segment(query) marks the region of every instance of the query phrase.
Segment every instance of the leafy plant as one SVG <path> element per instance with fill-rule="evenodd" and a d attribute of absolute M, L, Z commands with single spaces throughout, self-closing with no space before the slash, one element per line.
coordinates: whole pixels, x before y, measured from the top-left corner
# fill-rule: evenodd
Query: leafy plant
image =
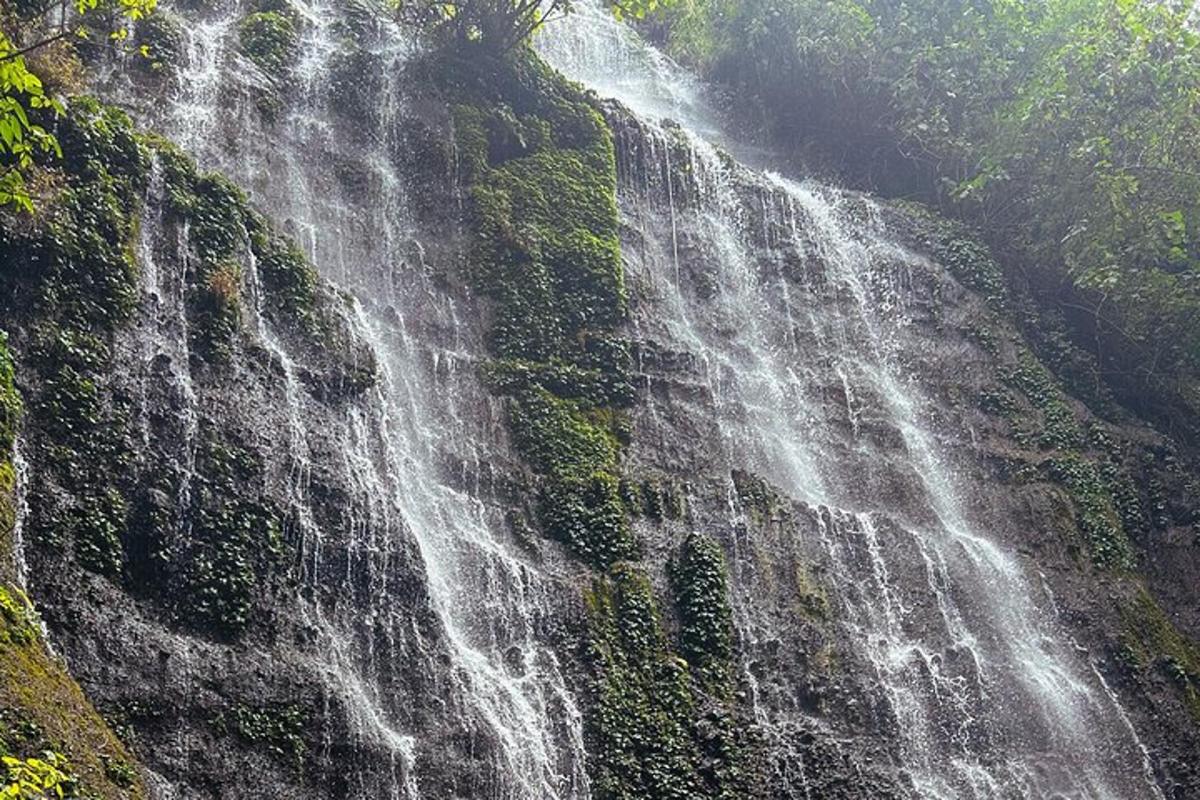
<path fill-rule="evenodd" d="M 61 149 L 55 136 L 37 121 L 37 112 L 48 112 L 55 115 L 63 113 L 61 102 L 46 93 L 42 79 L 31 70 L 26 57 L 61 41 L 89 36 L 88 30 L 82 23 L 83 16 L 101 7 L 101 0 L 73 0 L 73 14 L 68 14 L 65 6 L 57 24 L 49 28 L 44 27 L 40 9 L 34 9 L 26 19 L 17 19 L 15 29 L 0 28 L 0 207 L 6 206 L 32 213 L 34 205 L 26 185 L 26 173 L 32 167 L 36 153 L 52 153 L 61 157 Z M 117 7 L 124 18 L 134 21 L 144 18 L 155 10 L 157 0 L 118 0 Z M 108 35 L 113 41 L 122 42 L 128 38 L 128 28 L 119 27 Z"/>
<path fill-rule="evenodd" d="M 64 756 L 52 751 L 45 751 L 40 758 L 34 757 L 23 759 L 5 755 L 0 760 L 5 770 L 4 785 L 0 797 L 22 800 L 43 800 L 47 798 L 68 798 L 77 796 L 77 789 L 74 777 L 70 775 L 70 764 Z"/>
<path fill-rule="evenodd" d="M 431 0 L 391 0 L 395 14 L 401 22 L 415 25 L 452 41 L 482 43 L 494 52 L 506 53 L 527 42 L 534 33 L 548 22 L 571 13 L 576 0 L 453 0 L 446 2 Z M 655 10 L 672 5 L 676 0 L 612 0 L 608 5 L 616 16 L 642 19 Z"/>

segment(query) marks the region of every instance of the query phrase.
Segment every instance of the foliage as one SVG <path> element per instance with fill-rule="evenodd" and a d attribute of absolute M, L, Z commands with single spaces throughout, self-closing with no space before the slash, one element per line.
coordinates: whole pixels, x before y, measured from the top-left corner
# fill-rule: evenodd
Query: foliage
<path fill-rule="evenodd" d="M 613 569 L 611 578 L 597 579 L 587 597 L 591 625 L 589 659 L 598 678 L 599 706 L 591 719 L 593 792 L 601 800 L 641 797 L 681 800 L 702 796 L 694 765 L 699 757 L 689 731 L 693 707 L 687 665 L 669 653 L 651 588 L 646 577 L 630 566 L 621 565 Z"/>
<path fill-rule="evenodd" d="M 47 95 L 41 78 L 32 71 L 26 57 L 59 42 L 87 35 L 88 30 L 81 22 L 83 16 L 100 8 L 108 11 L 111 4 L 104 0 L 73 0 L 74 15 L 54 15 L 60 22 L 48 30 L 44 25 L 46 17 L 40 8 L 28 9 L 28 16 L 6 13 L 0 20 L 0 208 L 12 206 L 30 213 L 35 209 L 26 185 L 27 173 L 34 164 L 34 156 L 39 153 L 62 153 L 57 139 L 36 117 L 37 112 L 48 111 L 61 114 L 63 109 L 59 101 Z M 155 10 L 157 0 L 117 0 L 115 7 L 121 16 L 131 21 L 143 19 Z M 124 41 L 129 34 L 126 28 L 118 27 L 109 34 L 113 41 Z"/>
<path fill-rule="evenodd" d="M 1095 356 L 1094 382 L 1106 382 L 1120 399 L 1197 436 L 1195 387 L 1200 380 L 1200 112 L 1200 37 L 1184 22 L 1193 4 L 1179 0 L 904 0 L 694 0 L 657 15 L 647 29 L 753 103 L 775 137 L 827 162 L 851 180 L 887 194 L 920 198 L 973 222 L 1003 256 L 1007 282 L 1032 292 L 1043 310 L 1061 312 L 1075 342 Z M 974 255 L 949 253 L 957 261 Z"/>
<path fill-rule="evenodd" d="M 461 43 L 482 42 L 491 52 L 506 53 L 526 42 L 533 33 L 545 23 L 570 11 L 574 0 L 453 0 L 449 2 L 438 2 L 434 0 L 392 0 L 398 18 L 405 23 L 414 24 L 444 39 Z"/>
<path fill-rule="evenodd" d="M 160 11 L 137 23 L 133 42 L 144 58 L 138 61 L 138 65 L 152 72 L 167 70 L 176 65 L 182 56 L 184 48 L 183 22 L 176 16 L 164 11 Z"/>
<path fill-rule="evenodd" d="M 1200 645 L 1185 636 L 1176 628 L 1157 601 L 1145 587 L 1139 586 L 1133 596 L 1121 603 L 1121 615 L 1123 624 L 1122 643 L 1127 667 L 1142 672 L 1156 672 L 1166 677 L 1175 688 L 1184 705 L 1196 721 L 1200 724 Z"/>
<path fill-rule="evenodd" d="M 182 577 L 185 597 L 179 597 L 181 614 L 190 621 L 229 637 L 235 637 L 249 625 L 251 612 L 258 589 L 283 551 L 281 524 L 278 515 L 268 501 L 262 497 L 263 466 L 255 454 L 235 444 L 222 441 L 210 433 L 199 454 L 196 494 L 191 512 L 193 519 L 190 541 L 186 543 L 186 568 Z"/>
<path fill-rule="evenodd" d="M 528 43 L 533 34 L 548 22 L 572 12 L 577 0 L 453 0 L 446 2 L 435 0 L 389 0 L 398 19 L 403 23 L 419 27 L 450 44 L 480 43 L 492 54 L 509 53 Z M 676 0 L 609 0 L 608 6 L 618 18 L 642 19 L 658 9 L 670 7 Z"/>
<path fill-rule="evenodd" d="M 0 797 L 22 800 L 42 800 L 46 798 L 78 797 L 75 778 L 70 774 L 70 764 L 62 754 L 47 750 L 41 756 L 24 759 L 8 756 L 0 758 L 5 769 L 4 786 L 0 788 Z"/>
<path fill-rule="evenodd" d="M 29 800 L 78 796 L 91 800 L 138 800 L 146 795 L 136 772 L 128 766 L 128 756 L 84 697 L 59 660 L 49 654 L 37 633 L 35 612 L 27 600 L 16 588 L 0 586 L 0 797 Z M 119 779 L 108 773 L 109 763 L 126 764 Z"/>
<path fill-rule="evenodd" d="M 290 72 L 298 53 L 298 33 L 296 13 L 290 9 L 283 11 L 263 11 L 250 14 L 241 21 L 239 28 L 239 38 L 242 51 L 264 74 L 271 81 L 277 83 L 284 81 Z"/>
<path fill-rule="evenodd" d="M 1077 526 L 1083 536 L 1094 564 L 1098 567 L 1108 569 L 1131 569 L 1134 565 L 1132 549 L 1123 524 L 1122 515 L 1115 502 L 1111 489 L 1093 463 L 1077 455 L 1069 455 L 1048 461 L 1049 475 L 1068 489 L 1077 513 Z"/>
<path fill-rule="evenodd" d="M 287 704 L 255 706 L 239 703 L 219 715 L 214 721 L 214 726 L 218 732 L 235 734 L 247 742 L 262 745 L 277 757 L 287 759 L 295 766 L 300 766 L 307 751 L 307 743 L 304 738 L 304 732 L 309 723 L 307 713 L 297 705 Z"/>
<path fill-rule="evenodd" d="M 541 479 L 540 515 L 543 528 L 591 565 L 602 568 L 637 554 L 620 491 L 621 407 L 632 400 L 629 345 L 614 332 L 627 316 L 626 293 L 617 232 L 615 156 L 610 131 L 592 103 L 527 50 L 500 69 L 499 80 L 462 60 L 438 71 L 458 100 L 454 113 L 459 160 L 469 190 L 470 281 L 492 301 L 493 313 L 487 341 L 495 360 L 486 369 L 493 390 L 511 397 L 510 416 L 516 445 Z"/>
<path fill-rule="evenodd" d="M 14 364 L 9 350 L 7 334 L 0 330 L 0 462 L 7 462 L 11 455 L 16 438 L 17 428 L 22 411 L 22 403 L 15 384 Z"/>
<path fill-rule="evenodd" d="M 731 691 L 732 639 L 733 623 L 728 598 L 728 579 L 724 553 L 716 542 L 709 537 L 693 533 L 686 541 L 677 557 L 670 565 L 670 574 L 681 623 L 682 653 L 698 676 L 712 693 L 723 696 Z"/>

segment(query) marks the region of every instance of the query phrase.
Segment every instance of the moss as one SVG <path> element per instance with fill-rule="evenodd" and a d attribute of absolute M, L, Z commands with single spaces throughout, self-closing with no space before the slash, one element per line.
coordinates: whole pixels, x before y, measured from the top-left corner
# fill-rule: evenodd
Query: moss
<path fill-rule="evenodd" d="M 6 613 L 0 613 L 0 750 L 19 760 L 42 756 L 47 752 L 57 753 L 65 762 L 61 769 L 71 777 L 79 796 L 109 799 L 146 797 L 139 775 L 128 766 L 132 759 L 59 663 L 49 655 L 27 619 L 14 623 Z M 127 768 L 119 775 L 111 774 L 111 764 L 124 764 Z"/>
<path fill-rule="evenodd" d="M 166 141 L 153 140 L 153 151 L 162 168 L 169 207 L 181 222 L 187 222 L 188 243 L 197 256 L 188 274 L 191 333 L 196 350 L 202 358 L 217 363 L 228 361 L 241 326 L 241 292 L 244 272 L 241 265 L 252 259 L 263 290 L 263 311 L 274 324 L 299 330 L 313 344 L 324 346 L 332 333 L 320 317 L 318 289 L 319 279 L 315 269 L 292 241 L 278 235 L 252 207 L 242 191 L 219 174 L 200 175 L 193 162 Z"/>
<path fill-rule="evenodd" d="M 681 651 L 694 673 L 711 693 L 727 698 L 732 691 L 733 623 L 728 598 L 728 578 L 724 552 L 711 537 L 693 533 L 685 542 L 671 564 L 669 570 L 681 627 L 680 633 Z"/>
<path fill-rule="evenodd" d="M 127 510 L 124 481 L 121 474 L 132 458 L 125 439 L 126 424 L 123 413 L 109 404 L 99 376 L 112 359 L 108 349 L 95 335 L 44 324 L 35 340 L 34 363 L 42 377 L 42 387 L 33 404 L 34 455 L 45 467 L 45 472 L 71 499 L 54 511 L 40 501 L 32 503 L 31 539 L 50 547 L 70 545 L 77 560 L 87 569 L 116 578 L 121 575 L 123 562 L 122 534 Z"/>
<path fill-rule="evenodd" d="M 1132 597 L 1123 602 L 1120 609 L 1123 626 L 1121 641 L 1127 667 L 1142 672 L 1156 671 L 1166 677 L 1176 689 L 1181 700 L 1196 722 L 1200 725 L 1200 645 L 1181 634 L 1155 599 L 1144 586 L 1140 586 Z"/>
<path fill-rule="evenodd" d="M 700 796 L 700 781 L 695 769 L 699 756 L 690 732 L 693 707 L 687 665 L 669 653 L 650 586 L 646 577 L 628 565 L 615 568 L 611 578 L 597 578 L 587 597 L 590 622 L 590 660 L 598 685 L 597 709 L 590 720 L 593 792 L 598 799 L 644 797 L 678 800 Z"/>
<path fill-rule="evenodd" d="M 1092 462 L 1076 453 L 1048 460 L 1046 466 L 1050 477 L 1068 490 L 1076 512 L 1076 523 L 1095 565 L 1104 569 L 1132 569 L 1134 565 L 1133 551 L 1111 492 L 1100 471 Z"/>
<path fill-rule="evenodd" d="M 318 274 L 295 243 L 272 233 L 260 223 L 251 238 L 251 248 L 256 260 L 258 274 L 272 307 L 268 311 L 273 318 L 289 318 L 297 321 L 301 327 L 310 332 L 320 330 L 316 315 Z"/>
<path fill-rule="evenodd" d="M 102 798 L 143 798 L 146 792 L 135 772 L 118 782 L 106 772 L 107 759 L 129 765 L 129 756 L 58 661 L 50 656 L 41 641 L 35 612 L 27 597 L 17 588 L 0 582 L 0 754 L 13 759 L 8 773 L 39 768 L 30 758 L 40 758 L 51 763 L 81 795 Z M 15 485 L 11 462 L 21 404 L 13 380 L 13 366 L 5 337 L 0 334 L 0 511 L 0 576 L 11 574 L 11 543 L 14 520 Z"/>
<path fill-rule="evenodd" d="M 597 578 L 585 596 L 589 619 L 589 661 L 596 687 L 596 708 L 588 721 L 594 796 L 601 800 L 638 797 L 739 799 L 754 796 L 748 765 L 750 748 L 741 724 L 732 711 L 732 658 L 731 621 L 724 593 L 724 563 L 713 541 L 697 535 L 682 548 L 673 571 L 687 662 L 676 657 L 671 650 L 648 578 L 629 564 L 617 564 L 606 578 Z M 717 632 L 701 630 L 710 623 Z"/>
<path fill-rule="evenodd" d="M 10 454 L 13 450 L 23 409 L 21 399 L 15 383 L 14 365 L 8 346 L 8 336 L 4 331 L 0 331 L 0 463 L 7 463 Z"/>
<path fill-rule="evenodd" d="M 1009 303 L 1008 294 L 1002 269 L 990 250 L 975 233 L 961 223 L 938 215 L 926 206 L 914 202 L 902 201 L 894 204 L 904 213 L 909 231 L 918 246 L 926 252 L 932 260 L 946 267 L 962 285 L 980 294 L 992 309 L 1004 311 Z"/>
<path fill-rule="evenodd" d="M 593 794 L 599 799 L 642 798 L 748 797 L 740 777 L 738 727 L 730 709 L 732 632 L 701 630 L 713 618 L 729 620 L 723 598 L 723 566 L 701 539 L 691 543 L 680 557 L 677 582 L 686 653 L 697 672 L 672 652 L 648 578 L 628 562 L 640 553 L 627 516 L 682 519 L 687 513 L 681 486 L 652 476 L 622 477 L 622 451 L 633 433 L 622 409 L 634 402 L 631 345 L 619 332 L 628 319 L 628 301 L 619 246 L 615 158 L 611 131 L 593 101 L 526 50 L 499 61 L 478 49 L 439 61 L 430 72 L 451 97 L 458 170 L 466 191 L 470 244 L 466 279 L 489 301 L 491 316 L 487 339 L 492 361 L 483 370 L 490 389 L 509 398 L 509 424 L 518 452 L 539 478 L 539 521 L 544 532 L 564 543 L 573 555 L 601 572 L 586 595 L 593 704 L 587 722 Z"/>
<path fill-rule="evenodd" d="M 600 569 L 637 554 L 620 488 L 620 450 L 629 432 L 617 410 L 633 401 L 630 345 L 615 331 L 627 318 L 627 299 L 619 248 L 615 160 L 611 134 L 597 110 L 579 89 L 552 72 L 531 51 L 522 51 L 506 62 L 462 60 L 434 71 L 455 100 L 453 114 L 459 168 L 469 193 L 468 223 L 471 231 L 468 277 L 474 287 L 490 299 L 493 313 L 487 339 L 494 361 L 484 370 L 492 390 L 512 397 L 510 421 L 518 449 L 542 479 L 540 518 L 546 532 L 567 544 L 575 555 Z"/>
<path fill-rule="evenodd" d="M 756 523 L 761 524 L 778 516 L 783 508 L 784 501 L 778 492 L 765 480 L 760 477 L 741 470 L 733 470 L 731 474 L 735 491 L 743 508 L 747 510 Z"/>
<path fill-rule="evenodd" d="M 803 617 L 813 622 L 824 622 L 830 620 L 831 610 L 828 594 L 824 585 L 814 577 L 808 565 L 801 561 L 797 561 L 794 567 L 794 579 L 796 594 L 797 611 Z"/>
<path fill-rule="evenodd" d="M 1020 354 L 1016 365 L 1004 370 L 1001 376 L 1003 381 L 1011 387 L 1021 392 L 1038 412 L 1041 432 L 1028 432 L 1022 439 L 1024 444 L 1035 443 L 1046 449 L 1072 450 L 1083 445 L 1083 433 L 1075 419 L 1075 415 L 1054 378 L 1030 351 L 1023 350 Z"/>
<path fill-rule="evenodd" d="M 637 548 L 627 521 L 618 477 L 620 445 L 613 431 L 586 404 L 558 397 L 544 388 L 527 388 L 512 400 L 510 417 L 518 450 L 543 478 L 540 500 L 540 515 L 543 527 L 550 535 L 567 545 L 576 556 L 598 568 L 604 568 L 620 560 L 635 557 Z"/>
<path fill-rule="evenodd" d="M 638 505 L 630 507 L 631 513 L 639 513 L 653 520 L 660 521 L 664 519 L 681 520 L 686 516 L 686 498 L 684 489 L 675 480 L 661 476 L 650 476 L 642 479 L 637 491 L 637 496 L 640 501 Z"/>
<path fill-rule="evenodd" d="M 261 463 L 253 453 L 235 444 L 221 440 L 210 432 L 198 457 L 197 494 L 192 511 L 191 539 L 187 542 L 186 570 L 183 576 L 185 597 L 179 607 L 181 615 L 192 623 L 227 637 L 237 637 L 249 624 L 255 599 L 283 550 L 280 516 L 262 494 L 263 472 Z"/>

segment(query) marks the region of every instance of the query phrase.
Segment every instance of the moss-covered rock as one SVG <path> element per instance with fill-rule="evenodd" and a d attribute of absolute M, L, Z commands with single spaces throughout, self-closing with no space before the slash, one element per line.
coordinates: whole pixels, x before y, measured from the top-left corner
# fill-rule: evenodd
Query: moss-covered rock
<path fill-rule="evenodd" d="M 268 118 L 274 116 L 280 110 L 299 52 L 299 19 L 294 9 L 287 3 L 279 3 L 249 14 L 242 19 L 238 29 L 240 49 L 243 55 L 259 69 L 266 83 L 259 87 L 257 99 L 259 108 Z"/>
<path fill-rule="evenodd" d="M 184 55 L 185 39 L 183 23 L 178 16 L 159 8 L 156 12 L 138 21 L 134 34 L 134 43 L 140 57 L 136 63 L 143 71 L 166 74 L 172 72 L 180 63 Z"/>
<path fill-rule="evenodd" d="M 727 699 L 732 691 L 733 623 L 728 597 L 728 577 L 724 552 L 711 537 L 693 533 L 684 543 L 670 566 L 670 576 L 680 623 L 681 651 L 694 672 L 710 692 Z"/>
<path fill-rule="evenodd" d="M 60 786 L 68 795 L 109 799 L 145 797 L 145 791 L 128 755 L 60 663 L 49 654 L 42 641 L 37 616 L 27 597 L 13 583 L 13 527 L 15 523 L 15 479 L 12 460 L 21 403 L 14 381 L 14 370 L 5 335 L 0 334 L 0 755 L 6 759 L 0 775 L 0 794 L 7 794 L 24 779 L 37 778 L 43 786 Z"/>
<path fill-rule="evenodd" d="M 629 346 L 616 332 L 627 316 L 627 300 L 619 248 L 616 202 L 616 168 L 611 134 L 599 112 L 581 90 L 550 71 L 532 52 L 525 51 L 498 63 L 481 54 L 498 72 L 490 75 L 460 61 L 439 72 L 454 103 L 453 114 L 460 169 L 470 194 L 468 225 L 472 233 L 467 277 L 492 303 L 489 347 L 496 360 L 485 370 L 493 390 L 512 397 L 510 419 L 518 449 L 542 480 L 540 507 L 543 528 L 588 563 L 601 569 L 637 554 L 620 489 L 621 437 L 617 409 L 632 401 Z"/>
<path fill-rule="evenodd" d="M 649 580 L 633 567 L 622 565 L 613 570 L 610 578 L 597 578 L 587 596 L 590 626 L 589 655 L 597 686 L 596 707 L 589 722 L 591 766 L 594 795 L 601 800 L 636 797 L 682 800 L 701 796 L 701 783 L 695 768 L 700 756 L 690 733 L 694 708 L 687 664 L 669 652 Z"/>
<path fill-rule="evenodd" d="M 1139 586 L 1122 602 L 1120 611 L 1123 627 L 1121 638 L 1121 656 L 1127 668 L 1143 677 L 1148 677 L 1156 674 L 1167 679 L 1196 723 L 1200 725 L 1200 644 L 1184 636 L 1169 619 L 1161 606 L 1144 586 Z"/>

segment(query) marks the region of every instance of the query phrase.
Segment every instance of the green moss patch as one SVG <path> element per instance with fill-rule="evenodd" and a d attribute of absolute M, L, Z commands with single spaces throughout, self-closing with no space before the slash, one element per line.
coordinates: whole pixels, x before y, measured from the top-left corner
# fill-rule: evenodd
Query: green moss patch
<path fill-rule="evenodd" d="M 291 704 L 257 705 L 238 703 L 218 715 L 213 722 L 214 728 L 223 735 L 233 735 L 250 744 L 264 748 L 275 757 L 288 762 L 296 768 L 301 767 L 308 748 L 304 733 L 310 723 L 307 713 L 299 707 Z"/>
<path fill-rule="evenodd" d="M 1095 566 L 1110 569 L 1131 569 L 1134 565 L 1132 547 L 1125 532 L 1121 515 L 1108 484 L 1099 470 L 1092 462 L 1076 454 L 1071 454 L 1049 460 L 1046 464 L 1049 476 L 1067 489 L 1076 510 L 1076 524 L 1086 544 Z"/>
<path fill-rule="evenodd" d="M 269 83 L 259 91 L 257 100 L 260 110 L 269 117 L 277 113 L 282 105 L 282 95 L 291 79 L 293 70 L 299 54 L 299 17 L 289 4 L 283 3 L 267 9 L 250 13 L 241 20 L 238 30 L 240 49 L 243 55 L 258 68 Z"/>
<path fill-rule="evenodd" d="M 46 652 L 33 621 L 33 613 L 24 598 L 0 586 L 0 756 L 4 756 L 6 769 L 0 769 L 0 789 L 7 787 L 14 774 L 41 768 L 34 761 L 49 762 L 61 775 L 65 797 L 127 798 L 146 797 L 130 756 L 61 665 Z"/>
<path fill-rule="evenodd" d="M 1182 702 L 1196 721 L 1200 725 L 1200 645 L 1181 634 L 1151 594 L 1143 587 L 1139 587 L 1134 595 L 1121 605 L 1121 616 L 1123 625 L 1122 644 L 1122 655 L 1127 667 L 1143 673 L 1156 672 L 1166 677 L 1176 689 Z"/>
<path fill-rule="evenodd" d="M 293 65 L 298 51 L 298 30 L 295 12 L 286 7 L 280 10 L 257 11 L 244 17 L 239 25 L 239 39 L 243 53 L 268 76 L 275 78 L 283 78 Z"/>
<path fill-rule="evenodd" d="M 690 733 L 694 708 L 687 664 L 669 652 L 650 585 L 646 577 L 630 566 L 613 569 L 611 577 L 596 579 L 587 597 L 590 622 L 590 663 L 597 677 L 597 707 L 591 720 L 593 792 L 599 799 L 637 797 L 683 800 L 700 796 L 700 781 L 694 769 L 699 755 Z"/>

